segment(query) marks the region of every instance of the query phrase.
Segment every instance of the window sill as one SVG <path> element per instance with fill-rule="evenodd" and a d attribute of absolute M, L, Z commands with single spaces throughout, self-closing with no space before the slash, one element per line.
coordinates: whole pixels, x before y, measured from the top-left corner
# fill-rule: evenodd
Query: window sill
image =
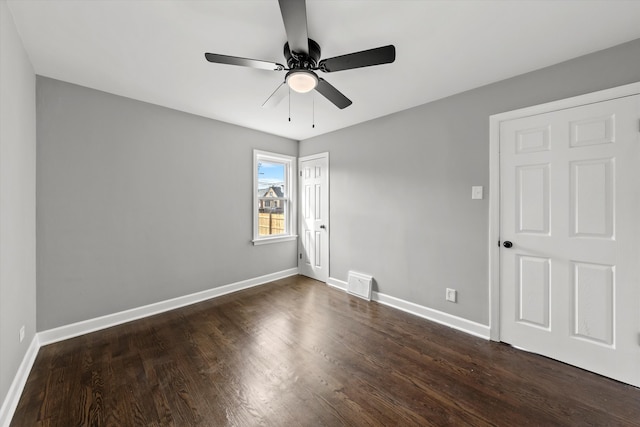
<path fill-rule="evenodd" d="M 284 242 L 290 241 L 297 240 L 298 235 L 289 235 L 285 236 L 275 237 L 256 239 L 252 240 L 254 246 L 268 244 Z"/>

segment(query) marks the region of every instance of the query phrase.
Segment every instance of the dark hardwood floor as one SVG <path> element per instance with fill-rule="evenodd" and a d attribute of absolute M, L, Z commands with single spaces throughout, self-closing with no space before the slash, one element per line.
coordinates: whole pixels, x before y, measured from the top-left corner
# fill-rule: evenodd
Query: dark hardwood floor
<path fill-rule="evenodd" d="M 304 277 L 298 276 L 47 346 L 41 348 L 10 426 L 289 426 L 380 425 L 389 426 L 498 425 L 508 426 L 599 425 L 640 425 L 640 390 L 552 360 L 474 337 L 379 304 L 367 302 Z"/>

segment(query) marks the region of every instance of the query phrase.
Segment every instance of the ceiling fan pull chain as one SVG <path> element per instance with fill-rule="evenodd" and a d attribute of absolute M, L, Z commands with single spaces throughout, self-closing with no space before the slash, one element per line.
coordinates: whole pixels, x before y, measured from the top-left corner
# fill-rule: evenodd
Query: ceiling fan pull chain
<path fill-rule="evenodd" d="M 288 99 L 289 105 L 289 114 L 288 121 L 291 122 L 291 90 L 290 86 L 288 90 L 289 94 L 289 101 Z"/>
<path fill-rule="evenodd" d="M 312 96 L 312 128 L 315 128 L 315 93 L 313 93 Z"/>

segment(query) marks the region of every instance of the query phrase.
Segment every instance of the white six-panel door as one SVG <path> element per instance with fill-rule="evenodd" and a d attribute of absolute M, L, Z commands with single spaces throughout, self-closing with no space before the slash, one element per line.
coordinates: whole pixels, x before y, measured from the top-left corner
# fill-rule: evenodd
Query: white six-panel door
<path fill-rule="evenodd" d="M 500 249 L 500 339 L 515 346 L 575 365 L 636 386 L 640 385 L 640 131 L 640 94 L 588 105 L 500 122 L 500 244 L 512 243 Z"/>
<path fill-rule="evenodd" d="M 329 181 L 328 153 L 321 154 L 300 158 L 299 162 L 300 184 L 300 225 L 299 256 L 298 265 L 300 274 L 325 282 L 328 280 L 329 274 Z"/>

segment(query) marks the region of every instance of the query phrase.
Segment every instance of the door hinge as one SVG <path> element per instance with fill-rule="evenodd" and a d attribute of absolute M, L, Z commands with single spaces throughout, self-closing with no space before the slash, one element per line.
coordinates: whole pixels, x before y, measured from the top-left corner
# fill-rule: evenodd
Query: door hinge
<path fill-rule="evenodd" d="M 300 253 L 299 256 L 300 259 L 302 259 L 302 253 Z"/>
<path fill-rule="evenodd" d="M 299 176 L 302 177 L 302 171 L 299 171 Z"/>

